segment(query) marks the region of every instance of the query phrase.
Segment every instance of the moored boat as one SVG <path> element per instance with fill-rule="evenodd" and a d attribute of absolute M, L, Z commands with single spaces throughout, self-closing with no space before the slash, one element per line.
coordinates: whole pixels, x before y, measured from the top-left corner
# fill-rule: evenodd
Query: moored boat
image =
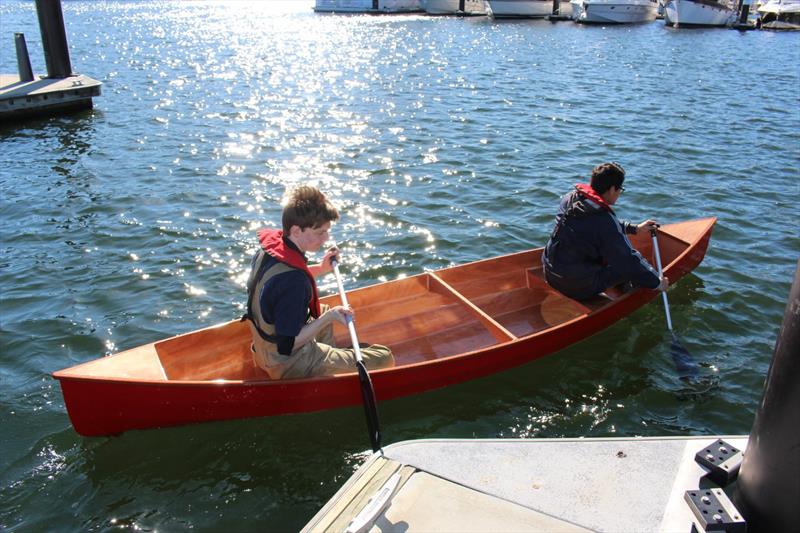
<path fill-rule="evenodd" d="M 728 0 L 668 0 L 664 7 L 664 16 L 665 24 L 670 26 L 681 27 L 693 26 L 714 27 L 726 26 L 732 23 L 736 16 L 736 11 L 732 2 Z"/>
<path fill-rule="evenodd" d="M 625 293 L 612 289 L 590 301 L 575 301 L 550 288 L 542 277 L 540 248 L 416 275 L 349 291 L 348 300 L 358 312 L 358 333 L 361 340 L 389 345 L 395 354 L 396 366 L 370 372 L 378 401 L 386 400 L 447 386 L 495 373 L 543 357 L 602 330 L 658 296 L 656 291 L 642 289 Z M 252 363 L 251 336 L 247 323 L 238 320 L 158 341 L 56 372 L 73 426 L 82 436 L 116 434 L 128 430 L 178 425 L 197 422 L 308 412 L 360 404 L 361 400 L 358 374 L 354 372 L 326 377 L 274 381 Z M 703 260 L 716 218 L 707 218 L 661 226 L 659 242 L 665 275 L 674 283 Z M 650 235 L 634 235 L 630 240 L 644 257 L 654 257 Z M 347 329 L 337 324 L 334 331 L 339 346 L 349 345 Z M 338 304 L 338 294 L 321 299 L 322 303 Z"/>
<path fill-rule="evenodd" d="M 771 0 L 757 8 L 759 16 L 757 22 L 759 28 L 771 30 L 800 30 L 800 0 Z"/>
<path fill-rule="evenodd" d="M 424 0 L 423 7 L 428 14 L 435 15 L 452 15 L 473 16 L 486 15 L 486 10 L 484 0 Z"/>
<path fill-rule="evenodd" d="M 423 12 L 421 0 L 316 0 L 314 10 L 321 13 L 404 13 Z"/>
<path fill-rule="evenodd" d="M 573 19 L 577 22 L 585 23 L 616 24 L 649 22 L 656 19 L 658 8 L 657 0 L 572 0 Z"/>
<path fill-rule="evenodd" d="M 490 13 L 493 18 L 543 18 L 549 15 L 553 14 L 553 0 L 486 0 Z"/>

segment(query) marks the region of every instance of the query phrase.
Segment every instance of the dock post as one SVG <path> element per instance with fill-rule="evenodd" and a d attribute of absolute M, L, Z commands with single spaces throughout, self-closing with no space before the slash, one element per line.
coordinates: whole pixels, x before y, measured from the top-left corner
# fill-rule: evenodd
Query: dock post
<path fill-rule="evenodd" d="M 72 75 L 72 71 L 61 4 L 61 0 L 37 0 L 35 1 L 40 28 L 48 78 L 66 78 Z"/>
<path fill-rule="evenodd" d="M 749 0 L 740 0 L 739 11 L 739 15 L 738 24 L 747 24 L 749 15 L 749 11 L 750 7 Z"/>
<path fill-rule="evenodd" d="M 757 411 L 739 474 L 735 498 L 737 505 L 746 519 L 748 532 L 796 531 L 800 523 L 800 481 L 798 477 L 800 470 L 800 262 L 799 260 L 789 296 L 782 325 L 766 380 L 762 399 Z"/>
<path fill-rule="evenodd" d="M 17 56 L 18 70 L 19 77 L 21 82 L 29 82 L 34 80 L 34 77 L 31 65 L 25 38 L 23 33 L 16 32 L 14 35 L 15 39 L 16 52 Z"/>

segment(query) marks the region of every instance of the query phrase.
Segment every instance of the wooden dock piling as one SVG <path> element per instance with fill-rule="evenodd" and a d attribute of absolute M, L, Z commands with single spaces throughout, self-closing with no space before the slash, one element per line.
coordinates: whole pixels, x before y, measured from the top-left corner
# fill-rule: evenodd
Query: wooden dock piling
<path fill-rule="evenodd" d="M 37 76 L 33 73 L 23 33 L 15 33 L 15 45 L 17 54 L 18 74 L 0 74 L 0 122 L 10 122 L 33 116 L 45 116 L 79 110 L 91 109 L 93 106 L 92 97 L 100 95 L 101 82 L 72 72 L 60 0 L 35 0 L 47 70 L 47 77 Z"/>

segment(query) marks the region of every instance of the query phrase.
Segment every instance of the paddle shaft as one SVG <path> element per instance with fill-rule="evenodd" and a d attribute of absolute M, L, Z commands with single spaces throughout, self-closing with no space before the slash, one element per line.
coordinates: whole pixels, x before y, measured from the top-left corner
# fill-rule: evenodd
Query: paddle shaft
<path fill-rule="evenodd" d="M 653 243 L 654 250 L 658 272 L 660 279 L 663 275 L 662 270 L 662 266 L 656 232 L 657 231 L 653 230 L 651 232 Z M 664 304 L 667 324 L 669 331 L 672 332 L 673 330 L 672 324 L 666 291 L 662 291 L 662 295 Z"/>
<path fill-rule="evenodd" d="M 352 316 L 347 315 L 346 321 L 354 351 L 356 356 L 357 361 L 361 362 L 363 361 L 357 336 Z M 331 262 L 337 283 L 339 293 L 343 306 L 348 307 L 349 305 L 343 285 L 338 266 L 338 261 L 332 260 Z"/>
<path fill-rule="evenodd" d="M 373 451 L 382 450 L 381 443 L 381 439 L 380 424 L 373 385 L 365 364 L 363 361 L 354 323 L 352 316 L 347 315 L 346 320 L 356 358 L 356 365 L 358 372 L 362 398 L 366 417 L 370 440 Z M 331 259 L 331 264 L 335 275 L 341 300 L 343 306 L 348 307 L 349 305 L 338 267 L 338 261 Z"/>

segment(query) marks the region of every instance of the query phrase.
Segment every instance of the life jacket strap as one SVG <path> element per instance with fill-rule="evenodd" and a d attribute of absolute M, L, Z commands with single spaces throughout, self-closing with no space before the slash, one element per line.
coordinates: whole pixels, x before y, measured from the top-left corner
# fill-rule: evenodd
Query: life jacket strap
<path fill-rule="evenodd" d="M 246 319 L 250 321 L 261 338 L 267 342 L 274 344 L 278 343 L 278 336 L 271 335 L 264 331 L 253 318 L 252 308 L 253 294 L 255 288 L 266 272 L 269 262 L 269 255 L 261 251 L 261 255 L 259 267 L 255 275 L 248 280 L 247 287 L 247 312 L 241 316 L 240 322 L 244 322 Z"/>

